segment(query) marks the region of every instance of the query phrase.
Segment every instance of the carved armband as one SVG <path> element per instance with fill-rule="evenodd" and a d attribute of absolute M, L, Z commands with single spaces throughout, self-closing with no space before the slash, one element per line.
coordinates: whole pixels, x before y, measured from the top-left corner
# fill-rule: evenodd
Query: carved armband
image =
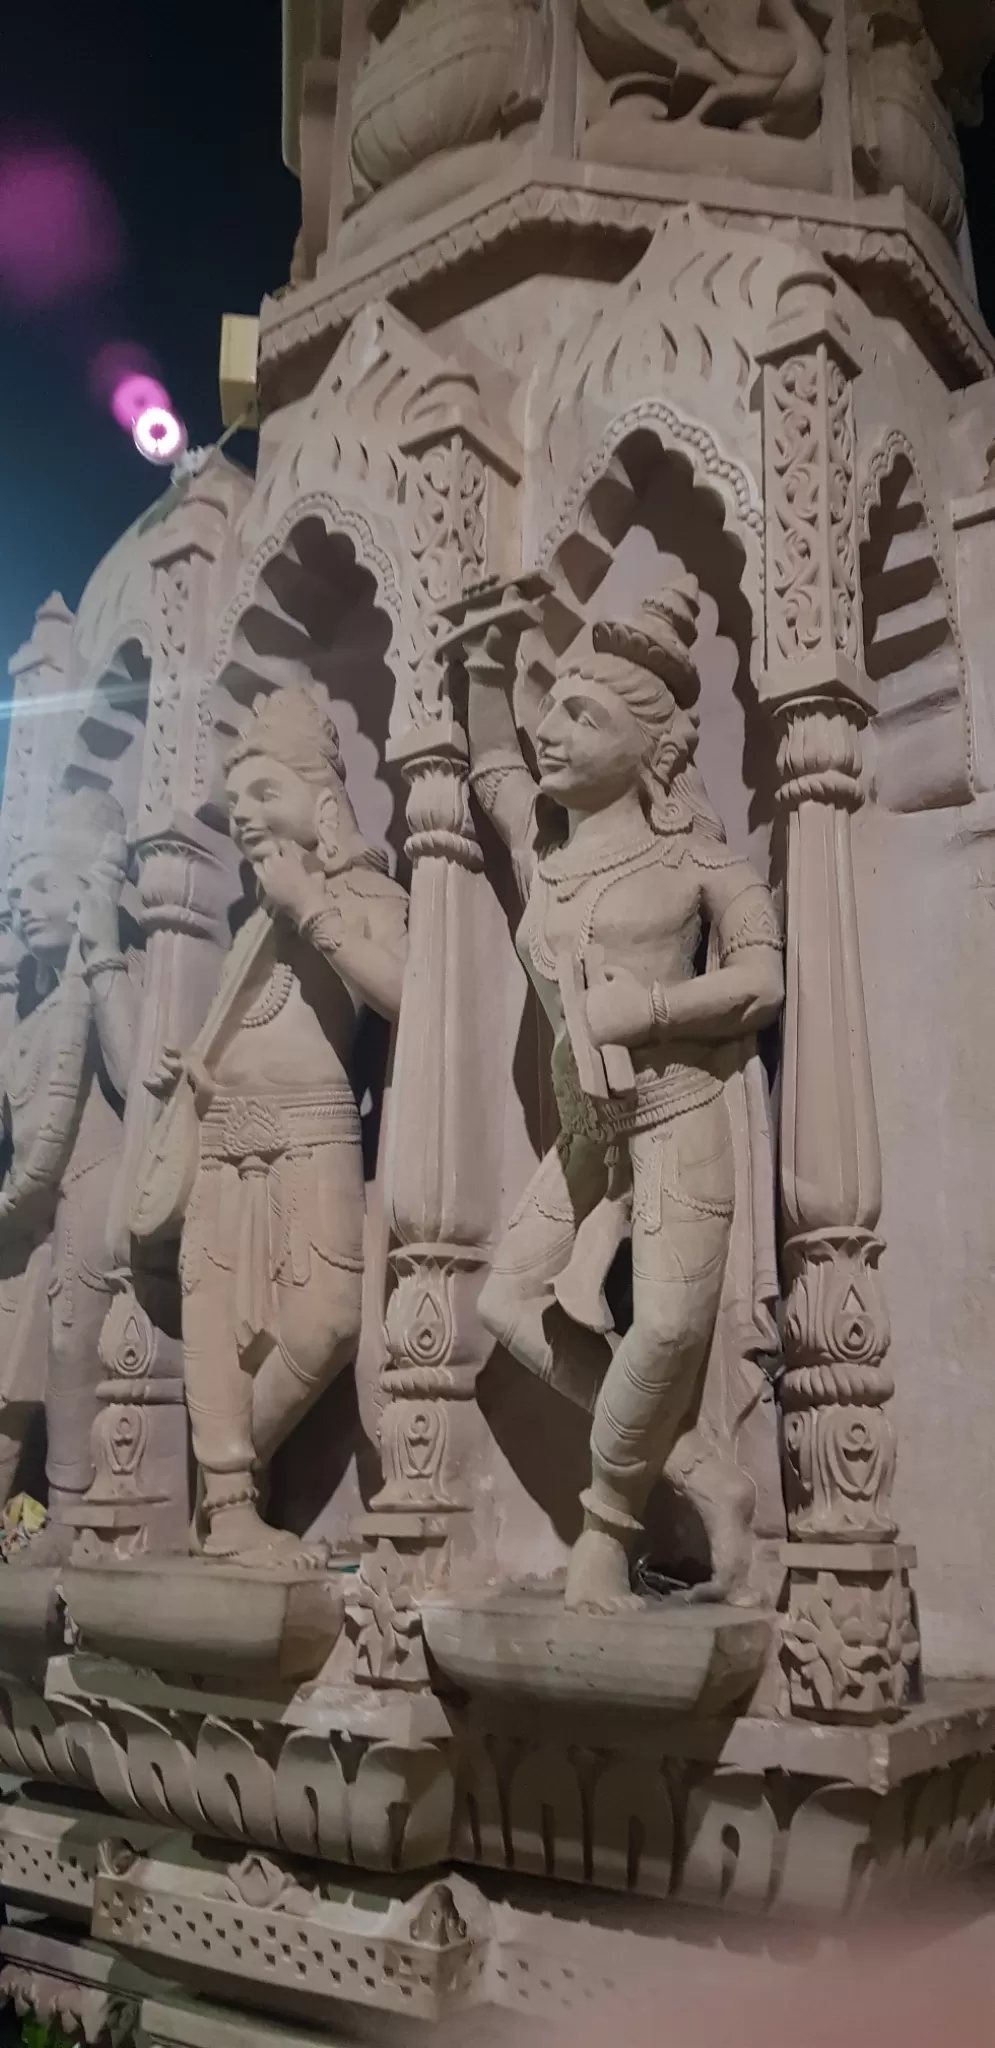
<path fill-rule="evenodd" d="M 319 951 L 327 956 L 334 956 L 340 950 L 345 934 L 345 926 L 339 906 L 329 904 L 303 918 L 299 928 L 301 936 Z"/>
<path fill-rule="evenodd" d="M 105 954 L 95 956 L 83 965 L 83 977 L 88 986 L 92 987 L 97 977 L 105 973 L 129 973 L 129 963 L 123 954 Z"/>
<path fill-rule="evenodd" d="M 498 803 L 501 785 L 509 776 L 521 779 L 524 775 L 531 781 L 520 754 L 509 752 L 505 754 L 489 753 L 484 761 L 478 766 L 471 768 L 469 778 L 470 786 L 485 815 L 490 816 Z"/>
<path fill-rule="evenodd" d="M 737 953 L 748 948 L 759 947 L 781 950 L 782 937 L 773 901 L 767 887 L 758 882 L 745 888 L 724 913 L 719 922 L 718 935 L 720 961 L 724 964 Z"/>

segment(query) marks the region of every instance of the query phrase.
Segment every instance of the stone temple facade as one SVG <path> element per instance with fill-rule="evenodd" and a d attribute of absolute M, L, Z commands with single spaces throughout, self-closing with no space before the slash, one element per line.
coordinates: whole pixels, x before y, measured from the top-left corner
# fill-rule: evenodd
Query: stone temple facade
<path fill-rule="evenodd" d="M 665 1998 L 676 1937 L 710 1955 L 728 1923 L 857 1926 L 872 1908 L 995 1855 L 995 1379 L 995 1125 L 986 1022 L 995 974 L 995 706 L 988 646 L 995 556 L 995 343 L 977 309 L 958 143 L 995 36 L 980 0 L 285 0 L 284 150 L 302 185 L 292 279 L 230 333 L 224 405 L 259 420 L 255 476 L 215 450 L 196 460 L 95 570 L 75 617 L 53 596 L 13 664 L 14 710 L 2 812 L 0 1307 L 0 1459 L 5 1498 L 47 1487 L 48 1522 L 0 1570 L 2 1987 L 86 2042 L 302 2044 L 352 2030 L 377 2043 L 566 2024 L 641 1982 Z"/>

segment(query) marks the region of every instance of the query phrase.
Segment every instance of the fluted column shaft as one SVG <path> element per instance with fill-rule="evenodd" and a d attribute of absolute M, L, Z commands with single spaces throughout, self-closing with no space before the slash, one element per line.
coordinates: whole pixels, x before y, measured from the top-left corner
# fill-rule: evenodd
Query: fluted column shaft
<path fill-rule="evenodd" d="M 391 748 L 409 783 L 407 852 L 412 864 L 408 961 L 395 1052 L 386 1171 L 387 1203 L 394 1245 L 385 1321 L 388 1355 L 382 1376 L 380 1438 L 385 1482 L 362 1526 L 368 1547 L 358 1589 L 362 1617 L 358 1676 L 381 1686 L 417 1687 L 425 1678 L 415 1599 L 449 1569 L 471 1522 L 472 1494 L 466 1478 L 473 1425 L 475 1384 L 486 1351 L 474 1312 L 490 1237 L 486 1174 L 481 1165 L 483 1078 L 479 1070 L 476 1006 L 486 999 L 486 979 L 479 956 L 476 896 L 483 864 L 469 810 L 467 742 L 461 728 L 447 715 L 418 727 Z"/>
<path fill-rule="evenodd" d="M 899 1713 L 914 1689 L 918 1647 L 909 1582 L 911 1554 L 899 1548 L 891 1500 L 897 1448 L 888 1409 L 894 1388 L 887 1362 L 890 1330 L 880 1272 L 881 1160 L 863 990 L 850 821 L 863 800 L 861 732 L 875 709 L 874 691 L 864 669 L 860 611 L 852 382 L 857 369 L 827 271 L 813 264 L 812 275 L 787 290 L 764 357 L 763 396 L 767 538 L 767 665 L 761 689 L 779 728 L 780 801 L 787 814 L 786 972 L 780 1161 L 785 1285 L 785 1363 L 780 1385 L 783 1463 L 790 1540 L 785 1550 L 790 1589 L 782 1634 L 782 1661 L 791 1712 L 829 1719 L 874 1719 Z"/>

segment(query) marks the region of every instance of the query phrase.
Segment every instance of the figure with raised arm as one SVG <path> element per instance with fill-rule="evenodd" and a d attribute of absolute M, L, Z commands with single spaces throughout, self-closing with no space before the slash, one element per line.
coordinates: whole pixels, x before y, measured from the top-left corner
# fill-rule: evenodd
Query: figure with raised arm
<path fill-rule="evenodd" d="M 391 1019 L 399 1012 L 406 946 L 407 897 L 387 872 L 386 859 L 363 840 L 347 796 L 337 732 L 317 690 L 292 685 L 256 700 L 225 763 L 232 835 L 255 875 L 260 903 L 235 940 L 203 1031 L 185 1055 L 168 1051 L 150 1085 L 165 1099 L 140 1178 L 131 1227 L 141 1239 L 182 1231 L 183 1344 L 187 1400 L 202 1492 L 193 1544 L 207 1556 L 256 1568 L 319 1562 L 296 1538 L 267 1524 L 259 1513 L 259 1484 L 274 1453 L 333 1378 L 355 1356 L 361 1322 L 365 1191 L 359 1114 L 349 1072 L 359 1017 L 366 1006 Z"/>
<path fill-rule="evenodd" d="M 522 756 L 502 664 L 470 663 L 469 723 L 474 793 L 513 851 L 526 906 L 517 944 L 555 1033 L 553 1078 L 561 1130 L 508 1225 L 480 1299 L 483 1322 L 520 1362 L 593 1412 L 590 1483 L 583 1496 L 584 1523 L 567 1571 L 567 1606 L 609 1611 L 630 1601 L 630 1560 L 652 1485 L 664 1469 L 699 1505 L 712 1543 L 713 1597 L 741 1595 L 749 1508 L 735 1474 L 719 1474 L 695 1426 L 722 1289 L 737 1191 L 734 1152 L 725 1092 L 731 1052 L 776 1018 L 784 995 L 779 930 L 770 892 L 748 863 L 731 852 L 695 766 L 699 679 L 691 651 L 697 629 L 697 585 L 685 578 L 631 619 L 599 622 L 561 661 L 536 729 L 539 790 Z M 627 1191 L 631 1206 L 632 1326 L 614 1344 L 564 1311 L 578 1297 L 567 1276 L 580 1228 L 604 1204 L 618 1211 Z M 708 972 L 697 971 L 704 941 L 712 947 Z"/>

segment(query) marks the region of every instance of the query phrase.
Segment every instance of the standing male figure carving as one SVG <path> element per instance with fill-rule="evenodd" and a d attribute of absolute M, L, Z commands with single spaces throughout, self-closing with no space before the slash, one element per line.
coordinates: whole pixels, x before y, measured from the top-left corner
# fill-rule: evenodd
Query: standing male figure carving
<path fill-rule="evenodd" d="M 187 1399 L 203 1494 L 195 1545 L 207 1555 L 256 1567 L 314 1562 L 304 1545 L 261 1519 L 258 1480 L 278 1448 L 338 1371 L 355 1356 L 361 1321 L 365 1194 L 359 1112 L 348 1073 L 359 1017 L 365 1005 L 392 1019 L 399 1011 L 406 945 L 407 896 L 360 833 L 347 796 L 336 728 L 315 691 L 294 685 L 256 701 L 225 764 L 232 834 L 255 875 L 261 902 L 236 939 L 203 1031 L 185 1056 L 169 1050 L 149 1085 L 169 1102 L 152 1136 L 132 1218 L 135 1235 L 147 1239 L 182 1227 L 183 1342 Z"/>
<path fill-rule="evenodd" d="M 593 1412 L 591 1484 L 582 1497 L 586 1518 L 567 1573 L 567 1605 L 609 1610 L 630 1600 L 629 1557 L 654 1480 L 664 1468 L 698 1504 L 710 1536 L 715 1594 L 742 1593 L 750 1506 L 734 1468 L 723 1472 L 695 1429 L 697 1410 L 721 1293 L 736 1196 L 735 1160 L 724 1088 L 723 1050 L 776 1018 L 784 994 L 778 926 L 769 891 L 749 865 L 731 852 L 696 770 L 698 674 L 691 654 L 698 610 L 697 585 L 686 578 L 633 619 L 597 623 L 585 651 L 566 655 L 542 710 L 537 735 L 539 790 L 525 764 L 507 696 L 471 667 L 470 735 L 475 793 L 513 850 L 527 905 L 517 944 L 554 1030 L 553 1079 L 562 1130 L 511 1219 L 481 1296 L 482 1319 L 518 1360 Z M 582 1222 L 628 1183 L 632 1202 L 633 1321 L 616 1348 L 565 1314 L 560 1291 Z M 718 963 L 701 975 L 696 965 L 706 929 Z"/>
<path fill-rule="evenodd" d="M 94 1477 L 91 1432 L 98 1410 L 97 1387 L 102 1374 L 98 1343 L 107 1308 L 123 1111 L 137 1025 L 137 996 L 121 941 L 119 907 L 127 860 L 123 815 L 113 797 L 88 787 L 59 795 L 16 861 L 8 887 L 15 921 L 33 960 L 41 1001 L 16 1022 L 2 1053 L 2 1089 L 12 1163 L 0 1194 L 0 1254 L 18 1263 L 51 1234 L 47 1377 L 45 1399 L 49 1524 L 24 1553 L 27 1563 L 60 1563 L 67 1557 L 76 1533 L 72 1516 Z"/>

